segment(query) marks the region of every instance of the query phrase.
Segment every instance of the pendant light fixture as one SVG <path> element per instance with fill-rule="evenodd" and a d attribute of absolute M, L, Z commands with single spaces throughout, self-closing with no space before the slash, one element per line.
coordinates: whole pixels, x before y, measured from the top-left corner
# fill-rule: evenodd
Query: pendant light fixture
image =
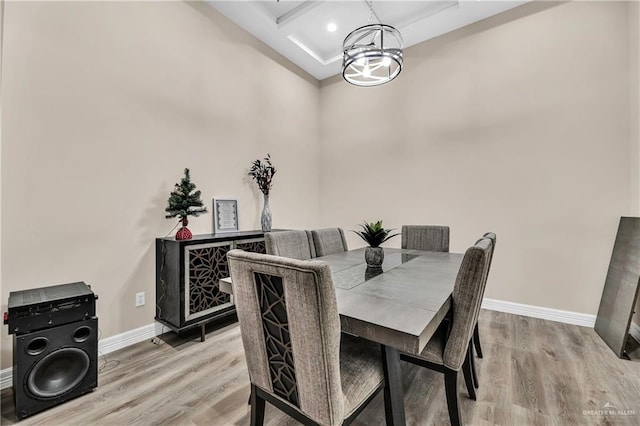
<path fill-rule="evenodd" d="M 403 64 L 402 37 L 397 29 L 389 25 L 381 24 L 373 9 L 372 1 L 365 1 L 370 11 L 369 24 L 356 29 L 347 36 L 343 43 L 343 78 L 348 82 L 357 86 L 376 86 L 389 82 L 400 74 Z M 375 15 L 378 24 L 372 23 Z"/>

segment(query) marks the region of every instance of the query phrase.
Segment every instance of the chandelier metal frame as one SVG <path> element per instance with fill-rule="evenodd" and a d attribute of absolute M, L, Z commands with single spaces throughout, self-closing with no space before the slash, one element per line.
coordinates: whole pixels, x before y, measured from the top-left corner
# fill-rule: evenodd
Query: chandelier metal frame
<path fill-rule="evenodd" d="M 377 86 L 388 82 L 397 77 L 402 70 L 403 64 L 402 38 L 400 32 L 392 26 L 383 24 L 369 24 L 352 31 L 345 39 L 343 45 L 343 78 L 348 82 L 357 86 Z"/>

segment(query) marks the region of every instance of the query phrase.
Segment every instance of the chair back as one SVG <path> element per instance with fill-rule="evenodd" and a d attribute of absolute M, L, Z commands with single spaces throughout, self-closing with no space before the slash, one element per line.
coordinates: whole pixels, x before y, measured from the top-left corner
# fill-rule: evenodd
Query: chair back
<path fill-rule="evenodd" d="M 319 257 L 346 251 L 348 250 L 347 243 L 342 228 L 324 228 L 326 229 L 312 230 L 311 232 L 317 256 Z"/>
<path fill-rule="evenodd" d="M 266 253 L 272 255 L 291 258 L 301 260 L 308 260 L 316 257 L 316 253 L 310 231 L 300 230 L 293 230 L 289 231 L 269 232 L 265 233 L 265 241 Z"/>
<path fill-rule="evenodd" d="M 416 225 L 403 225 L 401 231 L 401 247 L 404 249 L 412 249 L 439 252 L 449 252 L 449 248 L 450 230 L 448 226 Z"/>
<path fill-rule="evenodd" d="M 464 362 L 468 347 L 478 316 L 484 292 L 488 270 L 489 260 L 492 254 L 493 245 L 489 238 L 481 238 L 477 243 L 466 251 L 459 270 L 452 295 L 452 319 L 450 332 L 443 355 L 444 365 L 449 368 L 458 371 Z"/>
<path fill-rule="evenodd" d="M 304 261 L 236 250 L 228 252 L 228 257 L 234 295 L 249 374 L 252 384 L 273 395 L 320 424 L 340 424 L 344 416 L 344 396 L 342 392 L 340 370 L 340 323 L 333 281 L 329 264 L 321 261 Z"/>
<path fill-rule="evenodd" d="M 484 285 L 486 285 L 486 281 L 488 277 L 489 272 L 491 268 L 492 260 L 495 249 L 497 238 L 496 234 L 492 232 L 487 232 L 481 238 L 476 241 L 476 244 L 482 240 L 483 239 L 488 239 L 492 242 L 491 252 L 488 263 L 486 268 L 487 270 L 485 276 L 485 280 Z"/>
<path fill-rule="evenodd" d="M 487 238 L 491 240 L 492 242 L 492 250 L 491 255 L 489 261 L 488 270 L 490 270 L 492 262 L 493 254 L 494 253 L 497 241 L 497 237 L 495 233 L 493 232 L 488 232 L 483 235 L 483 238 Z M 488 271 L 487 274 L 488 276 Z"/>

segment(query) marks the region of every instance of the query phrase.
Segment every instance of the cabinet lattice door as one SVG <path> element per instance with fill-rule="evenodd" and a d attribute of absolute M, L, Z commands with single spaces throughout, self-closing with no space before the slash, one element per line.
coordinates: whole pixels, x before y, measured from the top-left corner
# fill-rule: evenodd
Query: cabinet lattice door
<path fill-rule="evenodd" d="M 252 252 L 266 254 L 266 247 L 264 238 L 259 238 L 261 239 L 256 239 L 244 241 L 236 242 L 236 248 L 249 252 Z"/>
<path fill-rule="evenodd" d="M 212 244 L 185 247 L 185 275 L 185 294 L 189 296 L 185 298 L 185 322 L 231 306 L 232 301 L 231 296 L 219 290 L 219 280 L 230 275 L 226 256 L 231 248 L 231 243 L 216 243 Z"/>

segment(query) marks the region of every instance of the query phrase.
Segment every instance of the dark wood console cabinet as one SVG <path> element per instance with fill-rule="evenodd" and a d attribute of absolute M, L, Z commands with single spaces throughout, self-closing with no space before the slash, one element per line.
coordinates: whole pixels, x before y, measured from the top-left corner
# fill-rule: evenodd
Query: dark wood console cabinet
<path fill-rule="evenodd" d="M 237 248 L 247 251 L 265 253 L 264 235 L 262 231 L 246 231 L 222 234 L 196 235 L 191 239 L 178 241 L 173 238 L 156 238 L 156 320 L 177 333 L 197 326 L 201 326 L 201 337 L 204 341 L 204 327 L 206 323 L 235 313 L 232 296 L 219 291 L 219 279 L 230 275 L 226 256 L 231 249 Z"/>

